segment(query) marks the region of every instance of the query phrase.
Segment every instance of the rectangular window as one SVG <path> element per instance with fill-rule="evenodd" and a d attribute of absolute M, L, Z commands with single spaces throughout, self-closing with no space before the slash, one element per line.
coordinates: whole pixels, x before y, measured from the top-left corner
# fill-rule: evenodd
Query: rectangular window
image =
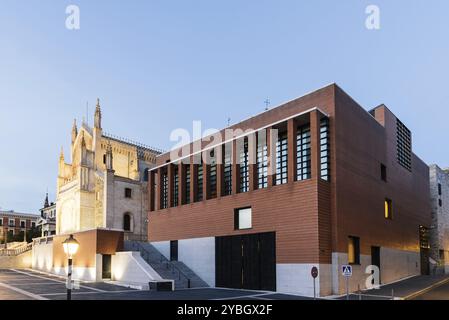
<path fill-rule="evenodd" d="M 244 192 L 248 192 L 249 190 L 249 173 L 248 152 L 248 141 L 246 137 L 245 136 L 243 144 L 243 147 L 240 153 L 240 160 L 239 164 L 240 172 L 239 178 L 240 178 L 239 188 L 239 192 L 243 193 Z"/>
<path fill-rule="evenodd" d="M 210 166 L 209 179 L 210 198 L 216 198 L 217 194 L 217 166 L 214 160 L 213 160 Z"/>
<path fill-rule="evenodd" d="M 311 145 L 310 126 L 308 125 L 298 127 L 297 132 L 297 181 L 305 180 L 311 178 Z"/>
<path fill-rule="evenodd" d="M 9 219 L 9 226 L 14 227 L 15 225 L 15 220 L 13 219 Z"/>
<path fill-rule="evenodd" d="M 162 179 L 161 184 L 162 182 L 161 191 L 161 209 L 165 209 L 168 208 L 168 175 L 166 170 L 162 172 Z"/>
<path fill-rule="evenodd" d="M 325 118 L 321 120 L 320 127 L 320 176 L 322 180 L 330 181 L 330 149 L 329 142 L 330 144 L 329 133 L 329 118 Z"/>
<path fill-rule="evenodd" d="M 258 183 L 257 185 L 258 189 L 267 188 L 268 184 L 268 159 L 267 146 L 266 141 L 262 142 L 258 141 L 257 154 L 257 169 Z"/>
<path fill-rule="evenodd" d="M 36 223 L 35 222 L 31 222 L 31 228 L 35 228 L 36 227 Z"/>
<path fill-rule="evenodd" d="M 442 193 L 441 185 L 439 182 L 438 185 L 438 195 L 440 195 L 441 197 Z"/>
<path fill-rule="evenodd" d="M 203 166 L 201 163 L 200 165 L 196 165 L 197 167 L 197 183 L 196 201 L 202 201 L 203 199 Z"/>
<path fill-rule="evenodd" d="M 275 185 L 279 185 L 287 183 L 288 165 L 288 150 L 287 133 L 285 132 L 280 134 L 279 134 L 277 143 L 276 144 L 276 174 Z"/>
<path fill-rule="evenodd" d="M 236 209 L 234 212 L 234 226 L 235 230 L 251 229 L 252 227 L 252 212 L 251 208 L 242 208 L 240 209 Z"/>
<path fill-rule="evenodd" d="M 409 171 L 411 171 L 411 160 L 412 147 L 411 138 L 411 132 L 398 118 L 396 121 L 397 131 L 396 129 L 397 137 L 397 159 L 399 164 Z"/>
<path fill-rule="evenodd" d="M 388 199 L 385 199 L 384 207 L 385 215 L 385 219 L 392 219 L 393 209 L 392 200 Z"/>
<path fill-rule="evenodd" d="M 380 165 L 381 173 L 381 180 L 385 181 L 386 183 L 387 181 L 387 167 L 383 164 Z"/>
<path fill-rule="evenodd" d="M 130 188 L 125 188 L 125 198 L 131 198 L 132 196 L 132 189 Z"/>
<path fill-rule="evenodd" d="M 20 223 L 20 228 L 26 228 L 26 221 L 25 220 L 21 220 Z"/>
<path fill-rule="evenodd" d="M 442 199 L 439 199 L 438 202 L 440 207 L 442 207 Z"/>
<path fill-rule="evenodd" d="M 178 166 L 174 166 L 173 171 L 173 205 L 174 207 L 178 206 L 179 190 L 179 179 Z"/>
<path fill-rule="evenodd" d="M 185 203 L 188 204 L 190 203 L 190 192 L 191 178 L 190 165 L 185 165 Z"/>
<path fill-rule="evenodd" d="M 360 240 L 358 237 L 350 236 L 348 238 L 348 263 L 351 264 L 360 264 Z"/>
<path fill-rule="evenodd" d="M 0 226 L 3 226 L 3 220 L 4 219 L 0 218 Z"/>
<path fill-rule="evenodd" d="M 232 155 L 231 148 L 225 148 L 225 150 L 223 176 L 224 182 L 223 180 L 224 187 L 223 194 L 224 196 L 231 195 L 232 193 Z"/>

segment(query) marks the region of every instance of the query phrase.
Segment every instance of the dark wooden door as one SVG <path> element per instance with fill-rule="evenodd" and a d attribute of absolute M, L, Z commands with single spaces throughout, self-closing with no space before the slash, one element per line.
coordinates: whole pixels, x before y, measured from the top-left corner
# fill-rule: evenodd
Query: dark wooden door
<path fill-rule="evenodd" d="M 381 282 L 381 277 L 380 268 L 381 264 L 380 257 L 380 247 L 374 246 L 372 246 L 371 249 L 371 264 L 378 267 L 379 269 L 379 285 Z M 373 283 L 372 283 L 373 285 L 375 284 Z M 374 279 L 373 280 L 374 282 Z"/>
<path fill-rule="evenodd" d="M 178 261 L 178 241 L 176 240 L 172 241 L 170 241 L 170 261 Z"/>
<path fill-rule="evenodd" d="M 111 279 L 111 255 L 102 254 L 102 278 L 105 279 Z"/>
<path fill-rule="evenodd" d="M 267 233 L 243 235 L 218 237 L 216 239 L 216 286 L 221 287 L 238 288 L 260 290 L 270 290 L 274 291 L 276 288 L 276 265 L 275 242 L 275 232 Z"/>

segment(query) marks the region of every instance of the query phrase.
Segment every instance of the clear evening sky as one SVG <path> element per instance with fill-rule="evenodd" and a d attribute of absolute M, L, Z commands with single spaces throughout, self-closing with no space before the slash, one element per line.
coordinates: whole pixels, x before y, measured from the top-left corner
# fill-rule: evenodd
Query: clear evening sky
<path fill-rule="evenodd" d="M 89 121 L 92 125 L 95 100 L 100 97 L 103 114 L 103 127 L 105 131 L 165 149 L 170 149 L 169 133 L 176 128 L 191 129 L 193 120 L 201 120 L 204 128 L 221 128 L 226 125 L 228 116 L 235 122 L 262 111 L 267 96 L 274 106 L 333 82 L 338 84 L 367 110 L 383 102 L 413 131 L 413 149 L 424 161 L 446 167 L 449 163 L 447 112 L 449 97 L 448 81 L 449 69 L 449 1 L 391 0 L 265 1 L 261 0 L 123 1 L 0 0 L 0 208 L 26 212 L 39 212 L 47 187 L 54 202 L 58 159 L 61 145 L 69 161 L 70 135 L 73 117 L 81 121 L 89 101 Z M 370 3 L 380 7 L 381 29 L 374 31 L 365 28 L 365 9 Z M 80 30 L 72 31 L 65 28 L 66 6 L 76 4 L 80 9 Z"/>

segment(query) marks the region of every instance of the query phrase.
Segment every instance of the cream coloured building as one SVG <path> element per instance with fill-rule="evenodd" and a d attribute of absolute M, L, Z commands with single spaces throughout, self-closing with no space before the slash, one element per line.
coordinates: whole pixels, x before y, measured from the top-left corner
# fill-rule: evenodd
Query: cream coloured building
<path fill-rule="evenodd" d="M 147 236 L 147 208 L 148 204 L 147 191 L 148 169 L 154 166 L 155 160 L 160 151 L 143 145 L 115 137 L 104 133 L 101 126 L 102 116 L 99 101 L 97 100 L 93 128 L 83 122 L 79 129 L 74 121 L 71 137 L 71 163 L 67 163 L 62 149 L 59 160 L 56 207 L 56 234 L 62 234 L 98 228 L 120 229 L 125 231 L 125 238 L 132 239 L 145 240 Z"/>

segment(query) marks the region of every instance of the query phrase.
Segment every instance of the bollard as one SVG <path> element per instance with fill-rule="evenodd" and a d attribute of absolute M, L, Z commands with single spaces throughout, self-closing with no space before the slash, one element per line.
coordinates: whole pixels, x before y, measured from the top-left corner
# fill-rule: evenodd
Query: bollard
<path fill-rule="evenodd" d="M 358 290 L 359 296 L 359 300 L 362 300 L 361 289 L 360 288 L 360 284 L 358 284 Z"/>

